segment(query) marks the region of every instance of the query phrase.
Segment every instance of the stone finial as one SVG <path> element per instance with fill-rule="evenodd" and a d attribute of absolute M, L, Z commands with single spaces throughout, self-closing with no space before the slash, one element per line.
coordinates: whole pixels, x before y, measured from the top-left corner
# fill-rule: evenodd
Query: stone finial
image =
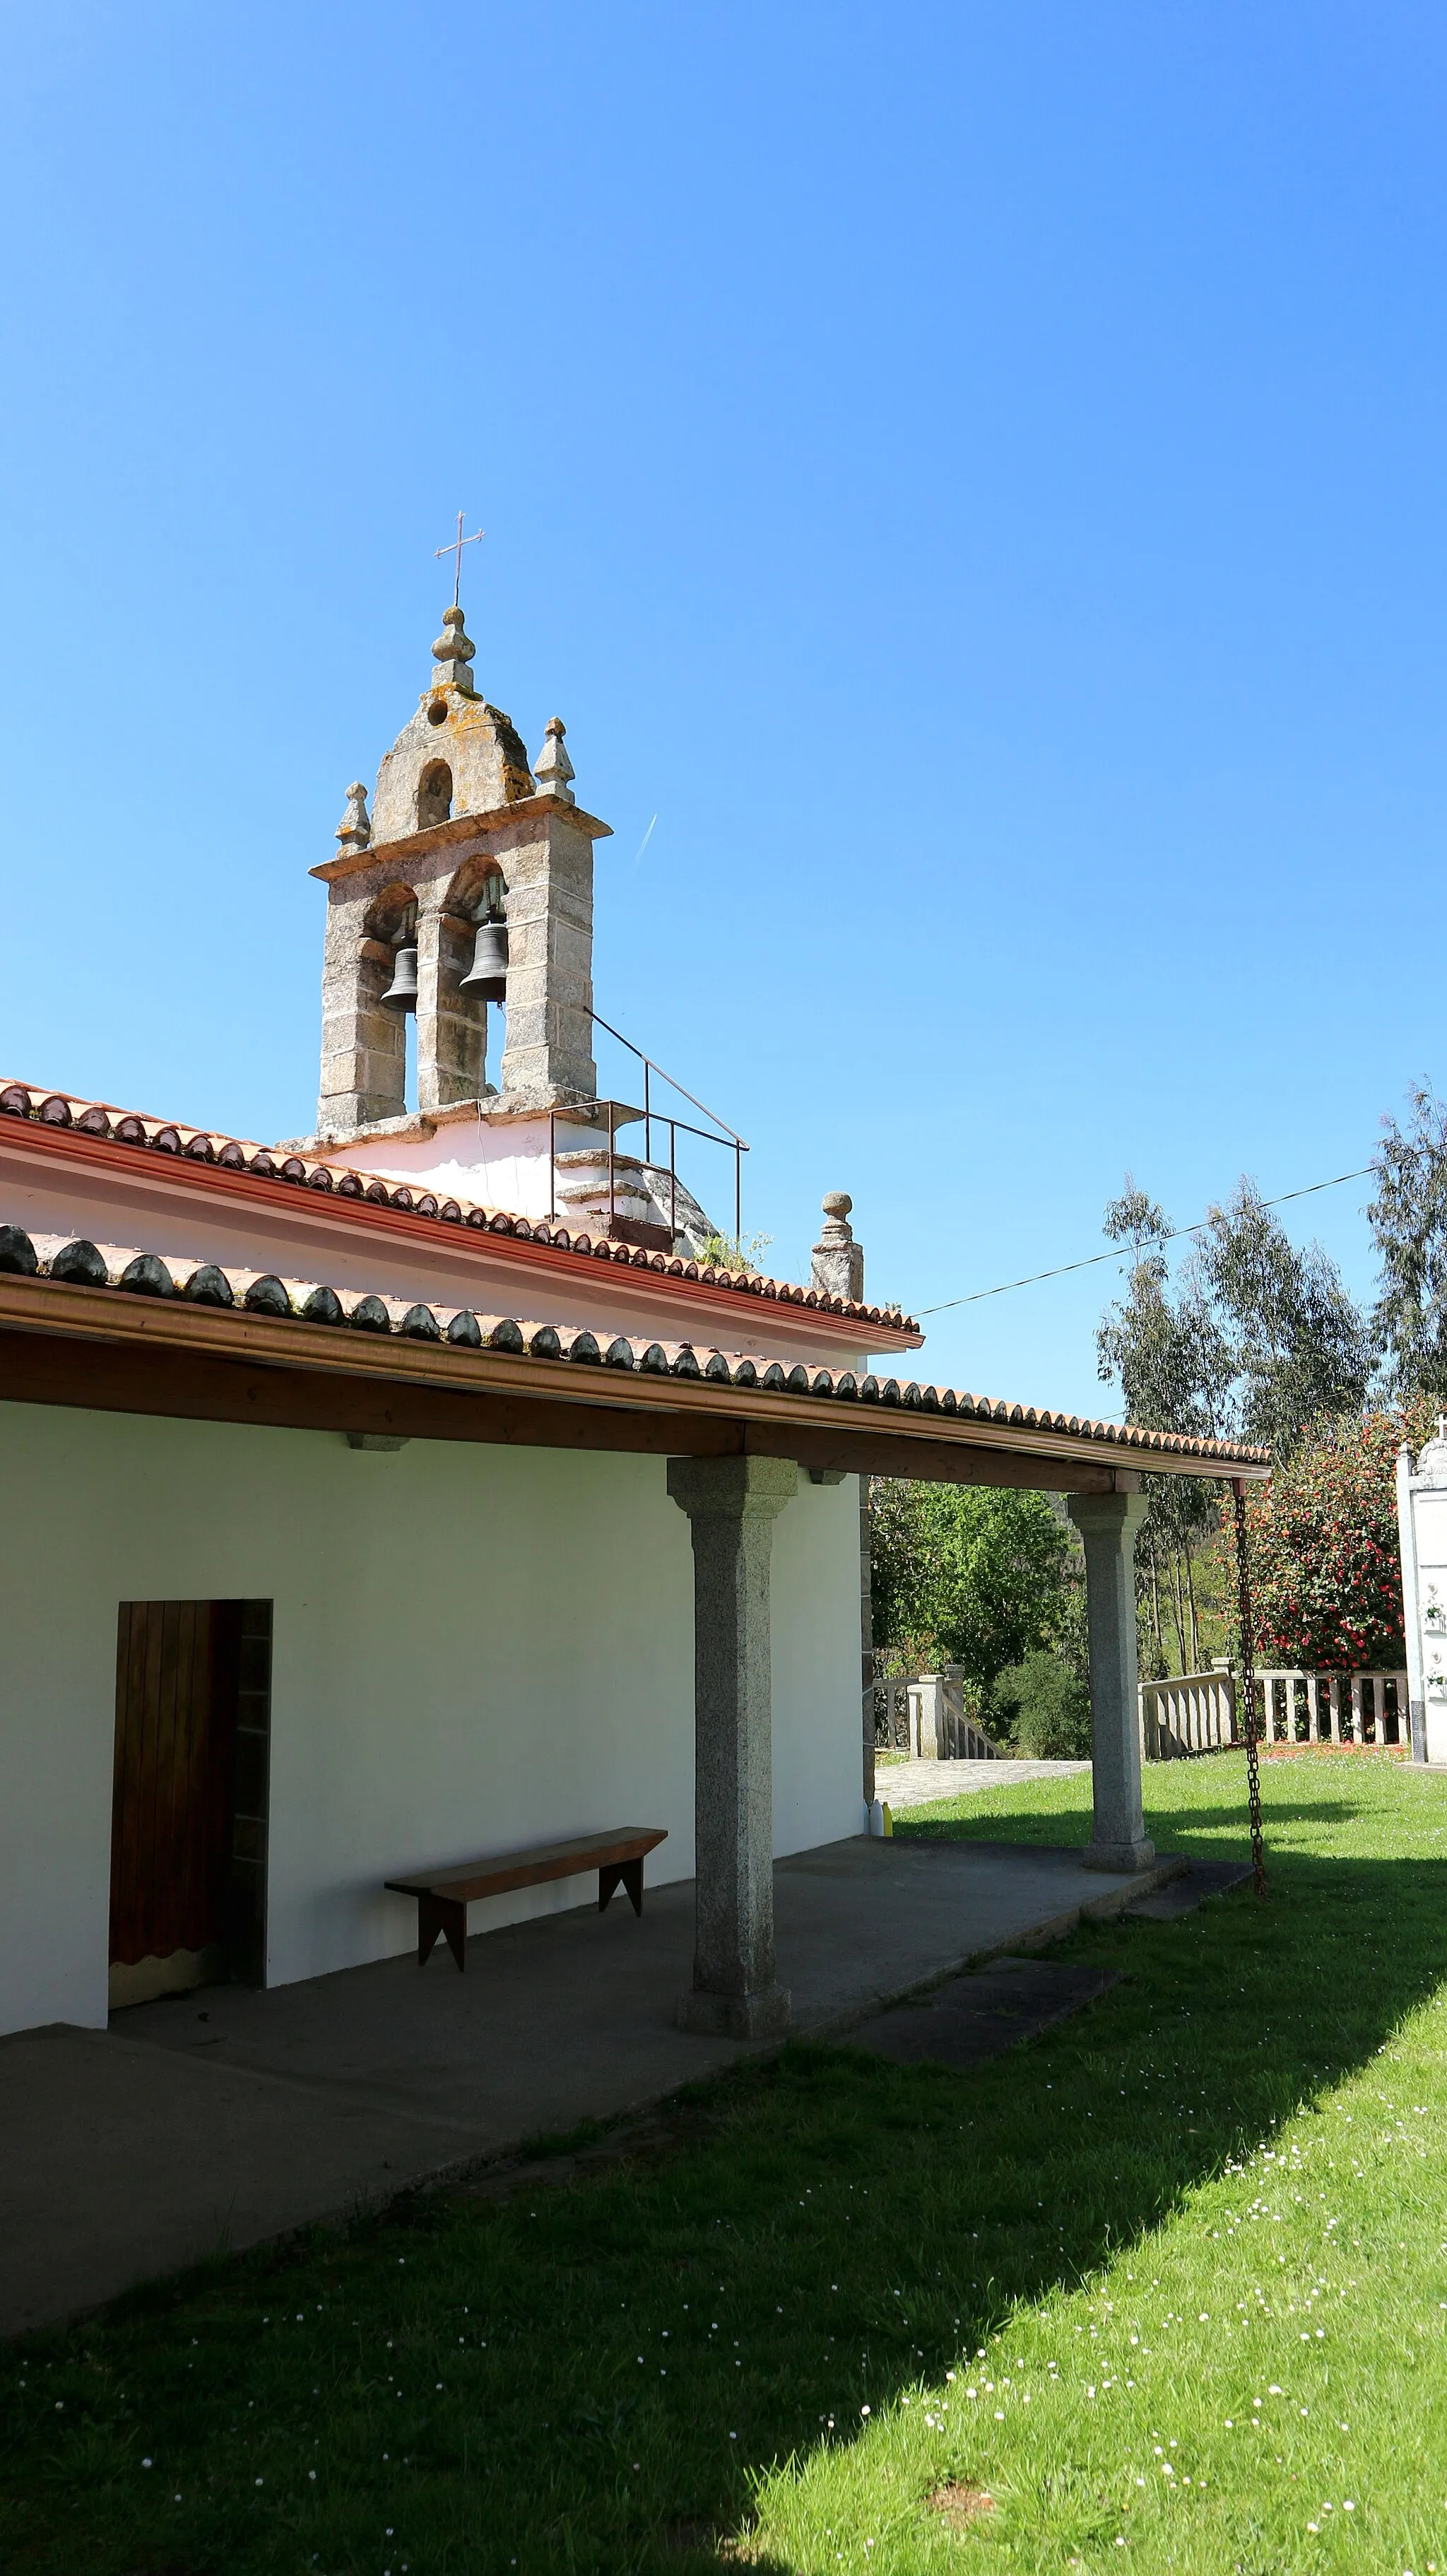
<path fill-rule="evenodd" d="M 347 803 L 343 818 L 334 835 L 345 851 L 367 849 L 371 842 L 371 825 L 367 810 L 365 786 L 360 782 L 353 782 L 346 791 Z"/>
<path fill-rule="evenodd" d="M 561 719 L 555 717 L 548 722 L 543 749 L 534 765 L 534 773 L 540 793 L 551 795 L 570 803 L 575 801 L 569 783 L 576 774 L 564 746 L 565 727 Z"/>
<path fill-rule="evenodd" d="M 856 1302 L 862 1301 L 864 1277 L 864 1248 L 856 1241 L 848 1221 L 853 1203 L 849 1193 L 832 1191 L 825 1195 L 822 1202 L 825 1223 L 811 1257 L 811 1283 L 822 1293 L 840 1296 Z"/>
<path fill-rule="evenodd" d="M 434 685 L 452 685 L 470 694 L 474 691 L 469 666 L 475 655 L 475 646 L 465 631 L 464 614 L 458 605 L 443 611 L 443 633 L 434 642 L 431 649 L 437 668 L 434 674 Z"/>

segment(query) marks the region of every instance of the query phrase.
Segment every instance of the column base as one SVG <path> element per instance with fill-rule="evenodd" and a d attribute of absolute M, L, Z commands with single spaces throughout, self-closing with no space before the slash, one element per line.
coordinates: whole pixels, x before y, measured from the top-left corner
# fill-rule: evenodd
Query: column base
<path fill-rule="evenodd" d="M 783 2036 L 791 2025 L 791 1998 L 788 1991 L 776 1986 L 756 1994 L 745 1996 L 720 1994 L 694 1989 L 679 1998 L 675 2020 L 679 2029 L 701 2035 L 749 2039 Z"/>
<path fill-rule="evenodd" d="M 1148 1838 L 1135 1841 L 1111 1844 L 1094 1842 L 1085 1849 L 1082 1856 L 1085 1867 L 1117 1874 L 1130 1874 L 1150 1867 L 1156 1858 L 1155 1847 Z"/>

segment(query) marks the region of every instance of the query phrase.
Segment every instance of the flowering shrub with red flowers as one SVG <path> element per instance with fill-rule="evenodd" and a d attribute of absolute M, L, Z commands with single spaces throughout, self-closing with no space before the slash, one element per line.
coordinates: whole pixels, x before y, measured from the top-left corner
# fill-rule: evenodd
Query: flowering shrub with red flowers
<path fill-rule="evenodd" d="M 1256 1655 L 1262 1661 L 1309 1671 L 1336 1672 L 1400 1669 L 1406 1662 L 1395 1485 L 1396 1455 L 1404 1437 L 1416 1451 L 1435 1428 L 1432 1410 L 1425 1401 L 1404 1411 L 1338 1419 L 1307 1439 L 1277 1470 L 1270 1486 L 1248 1488 L 1247 1514 Z"/>

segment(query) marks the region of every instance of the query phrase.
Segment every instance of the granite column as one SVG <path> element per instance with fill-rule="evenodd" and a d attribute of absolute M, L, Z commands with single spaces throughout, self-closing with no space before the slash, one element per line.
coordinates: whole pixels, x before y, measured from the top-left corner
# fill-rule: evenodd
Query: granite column
<path fill-rule="evenodd" d="M 1081 1534 L 1086 1562 L 1094 1814 L 1093 1839 L 1084 1856 L 1087 1865 L 1102 1870 L 1127 1872 L 1149 1867 L 1155 1851 L 1143 1828 L 1134 1557 L 1135 1538 L 1145 1514 L 1145 1500 L 1138 1490 L 1108 1494 L 1069 1496 L 1069 1514 Z"/>
<path fill-rule="evenodd" d="M 696 1939 L 693 1988 L 678 2003 L 678 2022 L 683 2029 L 748 2038 L 776 2035 L 789 2026 L 790 1998 L 776 1983 L 773 1902 L 772 1711 L 770 1572 L 773 1521 L 798 1489 L 798 1468 L 790 1461 L 743 1457 L 668 1461 L 668 1492 L 690 1520 L 695 1569 L 695 1695 Z"/>

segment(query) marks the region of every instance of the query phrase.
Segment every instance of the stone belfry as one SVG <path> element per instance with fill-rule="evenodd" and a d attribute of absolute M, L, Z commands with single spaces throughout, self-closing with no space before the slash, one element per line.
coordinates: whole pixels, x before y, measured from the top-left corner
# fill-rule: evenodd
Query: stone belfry
<path fill-rule="evenodd" d="M 462 610 L 445 611 L 430 685 L 379 769 L 372 816 L 361 783 L 349 789 L 336 858 L 312 870 L 329 888 L 323 976 L 323 1026 L 317 1135 L 332 1144 L 409 1115 L 477 1100 L 488 1115 L 517 1116 L 596 1098 L 592 1029 L 593 841 L 611 830 L 576 804 L 562 724 L 554 718 L 533 767 L 510 719 L 477 692 Z M 505 1038 L 496 1090 L 486 1080 L 489 1002 L 471 975 L 480 923 L 505 924 Z M 418 1098 L 406 1099 L 406 1008 L 383 998 L 409 976 L 415 950 Z"/>

